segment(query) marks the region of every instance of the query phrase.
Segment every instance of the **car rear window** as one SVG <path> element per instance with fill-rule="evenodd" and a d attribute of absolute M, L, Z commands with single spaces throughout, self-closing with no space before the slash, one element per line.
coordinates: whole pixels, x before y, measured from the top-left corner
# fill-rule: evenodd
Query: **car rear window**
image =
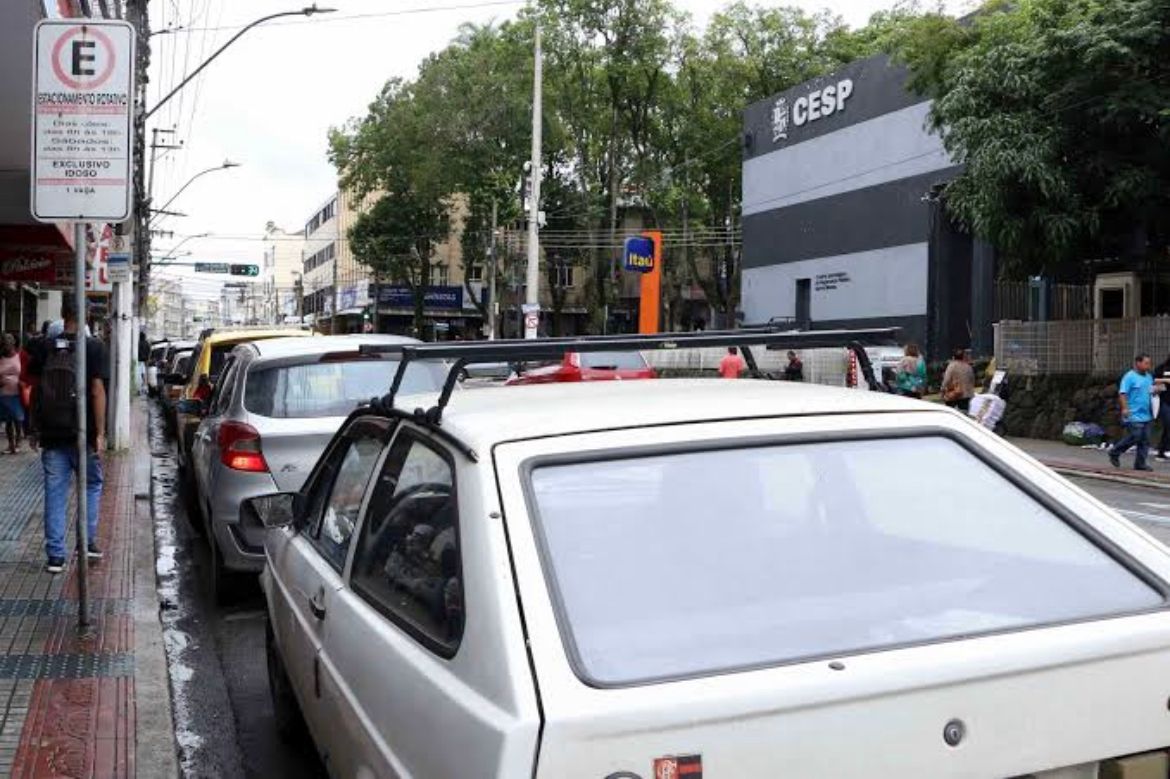
<path fill-rule="evenodd" d="M 228 356 L 238 344 L 234 343 L 226 343 L 221 345 L 212 346 L 210 357 L 209 376 L 213 384 L 218 378 L 223 369 L 225 363 Z"/>
<path fill-rule="evenodd" d="M 697 675 L 1143 610 L 1163 604 L 1161 595 L 1067 523 L 958 443 L 942 436 L 905 439 L 810 443 L 683 453 L 539 466 L 529 476 L 537 527 L 564 637 L 579 675 L 587 683 L 604 686 Z"/>
<path fill-rule="evenodd" d="M 603 353 L 584 353 L 579 355 L 581 367 L 589 369 L 632 370 L 641 370 L 647 368 L 647 362 L 640 352 L 607 352 Z"/>
<path fill-rule="evenodd" d="M 396 359 L 358 359 L 347 361 L 330 361 L 271 367 L 256 366 L 251 369 L 246 380 L 245 407 L 250 413 L 273 418 L 305 418 L 347 415 L 359 404 L 388 393 L 399 363 Z M 434 363 L 414 362 L 408 365 L 400 394 L 438 391 L 446 376 L 446 367 Z"/>

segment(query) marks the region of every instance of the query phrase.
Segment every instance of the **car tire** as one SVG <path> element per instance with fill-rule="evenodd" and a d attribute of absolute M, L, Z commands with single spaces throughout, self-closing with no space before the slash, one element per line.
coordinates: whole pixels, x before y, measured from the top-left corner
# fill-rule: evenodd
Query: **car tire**
<path fill-rule="evenodd" d="M 265 621 L 267 670 L 276 731 L 281 741 L 287 744 L 305 743 L 305 737 L 308 733 L 306 724 L 290 680 L 285 669 L 277 647 L 270 621 Z"/>

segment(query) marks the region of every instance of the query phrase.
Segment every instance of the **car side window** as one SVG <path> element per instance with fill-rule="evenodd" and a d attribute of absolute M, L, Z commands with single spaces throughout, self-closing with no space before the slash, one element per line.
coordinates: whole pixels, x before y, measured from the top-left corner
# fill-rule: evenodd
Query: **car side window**
<path fill-rule="evenodd" d="M 313 544 L 327 561 L 340 572 L 344 566 L 352 534 L 367 486 L 388 439 L 390 426 L 386 420 L 370 421 L 358 420 L 349 427 L 337 446 L 329 451 L 326 461 L 315 475 L 309 497 L 308 526 L 306 533 Z"/>
<path fill-rule="evenodd" d="M 208 404 L 209 416 L 219 416 L 226 412 L 230 404 L 230 398 L 232 394 L 232 387 L 238 363 L 237 359 L 231 358 L 225 367 L 215 387 Z"/>
<path fill-rule="evenodd" d="M 457 510 L 453 469 L 448 457 L 415 435 L 404 432 L 397 437 L 374 486 L 359 536 L 350 582 L 355 592 L 425 645 L 444 656 L 453 656 L 462 635 L 464 616 Z"/>

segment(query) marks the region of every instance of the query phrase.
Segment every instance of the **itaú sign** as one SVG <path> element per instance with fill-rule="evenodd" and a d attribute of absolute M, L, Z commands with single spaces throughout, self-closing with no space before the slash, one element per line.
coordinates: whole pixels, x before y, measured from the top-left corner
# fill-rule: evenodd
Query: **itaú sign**
<path fill-rule="evenodd" d="M 773 142 L 787 140 L 789 124 L 799 127 L 844 110 L 847 101 L 852 94 L 854 85 L 851 79 L 844 79 L 794 99 L 790 108 L 787 98 L 781 96 L 773 106 L 772 116 Z"/>

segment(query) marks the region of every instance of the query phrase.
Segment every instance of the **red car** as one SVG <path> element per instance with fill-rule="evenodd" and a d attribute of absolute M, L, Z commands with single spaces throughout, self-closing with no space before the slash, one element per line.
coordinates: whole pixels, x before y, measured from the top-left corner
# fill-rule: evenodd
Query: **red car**
<path fill-rule="evenodd" d="M 600 353 L 585 353 L 567 352 L 561 362 L 524 370 L 507 381 L 508 385 L 593 381 L 645 379 L 657 379 L 657 373 L 647 362 L 640 352 Z"/>

